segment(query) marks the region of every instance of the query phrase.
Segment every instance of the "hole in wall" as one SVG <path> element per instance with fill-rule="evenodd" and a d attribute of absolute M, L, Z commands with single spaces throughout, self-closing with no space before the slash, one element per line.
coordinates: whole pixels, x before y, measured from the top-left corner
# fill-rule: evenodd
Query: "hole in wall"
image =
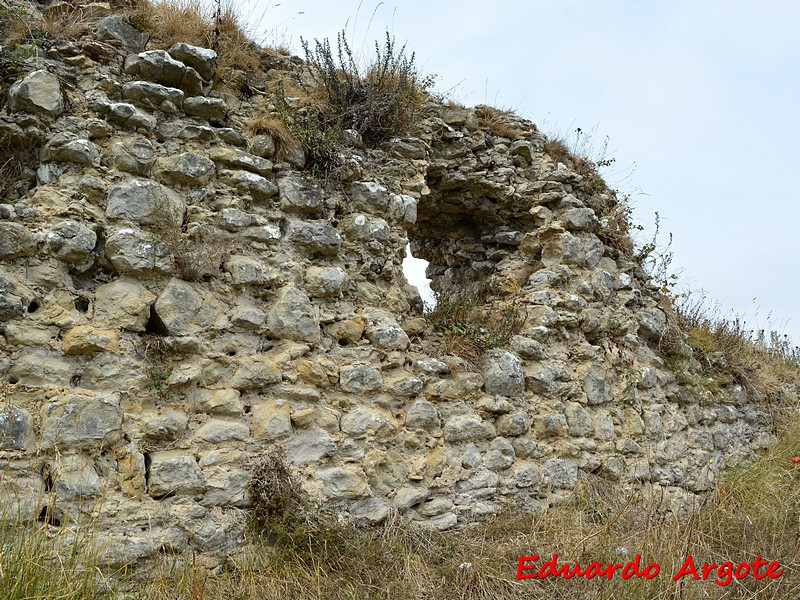
<path fill-rule="evenodd" d="M 38 310 L 40 306 L 38 302 L 34 301 L 28 305 L 27 312 L 30 313 L 34 313 Z"/>
<path fill-rule="evenodd" d="M 154 306 L 151 306 L 150 311 L 150 316 L 146 325 L 145 333 L 162 336 L 169 336 L 169 331 L 155 310 Z"/>
<path fill-rule="evenodd" d="M 53 513 L 52 509 L 46 505 L 41 510 L 37 518 L 37 522 L 45 523 L 57 527 L 61 527 L 61 520 L 56 517 Z"/>
<path fill-rule="evenodd" d="M 74 305 L 77 310 L 82 313 L 86 313 L 89 308 L 89 300 L 85 298 L 78 298 L 74 301 Z"/>
<path fill-rule="evenodd" d="M 410 243 L 406 247 L 405 257 L 402 264 L 404 274 L 409 284 L 417 288 L 426 310 L 431 311 L 436 305 L 436 298 L 430 285 L 432 281 L 426 277 L 426 270 L 429 264 L 428 261 L 414 257 Z"/>

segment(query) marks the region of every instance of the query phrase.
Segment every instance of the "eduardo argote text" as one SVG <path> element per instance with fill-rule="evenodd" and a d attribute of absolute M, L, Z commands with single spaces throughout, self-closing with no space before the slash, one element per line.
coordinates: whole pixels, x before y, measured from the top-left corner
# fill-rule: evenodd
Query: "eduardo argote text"
<path fill-rule="evenodd" d="M 583 569 L 579 563 L 558 565 L 558 556 L 555 552 L 549 559 L 540 562 L 540 555 L 520 556 L 518 560 L 516 579 L 542 579 L 552 577 L 560 577 L 567 579 L 580 576 L 588 579 L 604 577 L 609 580 L 616 576 L 624 580 L 634 578 L 653 579 L 661 573 L 661 567 L 656 562 L 641 566 L 641 554 L 636 554 L 634 558 L 626 563 L 608 563 L 590 562 Z M 749 577 L 759 580 L 764 578 L 775 579 L 781 576 L 783 572 L 778 561 L 767 561 L 758 556 L 753 561 L 736 563 L 729 561 L 719 563 L 696 563 L 692 555 L 688 555 L 680 567 L 671 577 L 676 581 L 684 577 L 691 577 L 697 580 L 712 579 L 717 585 L 726 586 L 734 579 L 742 579 Z"/>

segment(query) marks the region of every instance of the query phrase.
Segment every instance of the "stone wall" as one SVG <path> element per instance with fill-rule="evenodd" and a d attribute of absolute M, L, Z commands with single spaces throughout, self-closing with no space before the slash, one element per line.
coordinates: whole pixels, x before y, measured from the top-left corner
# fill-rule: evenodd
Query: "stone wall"
<path fill-rule="evenodd" d="M 614 194 L 543 152 L 546 139 L 532 123 L 482 107 L 467 109 L 430 102 L 415 134 L 370 151 L 353 134 L 337 179 L 320 180 L 303 171 L 303 148 L 290 147 L 279 158 L 270 135 L 247 135 L 247 122 L 270 108 L 262 93 L 244 101 L 212 91 L 214 52 L 180 44 L 166 51 L 144 51 L 143 40 L 117 16 L 98 21 L 96 40 L 53 48 L 46 56 L 29 60 L 30 73 L 12 87 L 0 118 L 0 133 L 8 145 L 38 141 L 36 173 L 17 186 L 18 199 L 0 205 L 0 375 L 5 379 L 0 417 L 0 513 L 62 525 L 69 520 L 92 523 L 108 565 L 189 547 L 222 556 L 242 543 L 251 462 L 266 453 L 281 452 L 308 497 L 324 509 L 375 524 L 392 514 L 443 530 L 498 511 L 507 503 L 534 510 L 565 500 L 581 478 L 590 473 L 658 494 L 667 510 L 679 510 L 712 486 L 721 467 L 770 443 L 769 420 L 748 392 L 733 383 L 708 386 L 657 290 L 635 262 L 610 242 L 618 237 Z M 402 258 L 410 239 L 417 255 L 430 261 L 429 275 L 443 302 L 480 298 L 484 310 L 511 305 L 523 316 L 518 335 L 472 362 L 443 351 L 443 337 L 422 316 L 419 296 L 402 275 Z M 270 55 L 268 77 L 297 76 L 303 66 L 288 57 Z M 515 140 L 493 133 L 488 117 L 502 121 Z"/>

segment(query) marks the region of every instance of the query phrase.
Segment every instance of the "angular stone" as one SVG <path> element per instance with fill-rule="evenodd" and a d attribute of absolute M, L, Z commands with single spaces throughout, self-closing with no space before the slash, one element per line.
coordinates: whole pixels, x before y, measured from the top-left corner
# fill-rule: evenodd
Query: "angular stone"
<path fill-rule="evenodd" d="M 95 469 L 92 459 L 84 454 L 59 456 L 53 469 L 54 481 L 53 489 L 58 499 L 63 502 L 72 501 L 78 501 L 99 496 L 102 490 L 102 482 Z"/>
<path fill-rule="evenodd" d="M 304 288 L 312 297 L 337 297 L 341 296 L 342 288 L 346 278 L 346 274 L 342 268 L 338 267 L 325 267 L 311 266 L 306 269 Z"/>
<path fill-rule="evenodd" d="M 69 220 L 57 223 L 45 237 L 45 243 L 49 252 L 63 262 L 71 264 L 79 264 L 86 260 L 94 249 L 97 242 L 97 234 L 80 222 Z"/>
<path fill-rule="evenodd" d="M 121 328 L 129 331 L 140 332 L 145 330 L 150 316 L 150 308 L 157 297 L 134 279 L 124 277 L 99 287 L 95 294 L 94 319 L 101 323 Z"/>
<path fill-rule="evenodd" d="M 229 385 L 236 389 L 243 390 L 258 389 L 281 381 L 282 375 L 281 371 L 274 359 L 268 356 L 255 354 L 247 356 L 237 357 L 238 367 L 234 375 L 231 379 Z"/>
<path fill-rule="evenodd" d="M 132 178 L 123 181 L 112 186 L 108 192 L 106 215 L 109 219 L 119 219 L 131 221 L 147 225 L 161 224 L 165 221 L 170 221 L 175 228 L 182 224 L 186 208 L 185 200 L 177 192 L 149 179 Z"/>
<path fill-rule="evenodd" d="M 107 239 L 105 249 L 106 256 L 118 272 L 122 274 L 138 274 L 153 271 L 168 273 L 172 271 L 174 267 L 172 255 L 166 245 L 155 240 L 153 236 L 137 229 L 131 228 L 122 228 L 111 233 Z"/>
<path fill-rule="evenodd" d="M 214 163 L 206 158 L 190 152 L 186 152 L 177 156 L 173 156 L 157 159 L 155 170 L 156 178 L 164 183 L 172 185 L 184 185 L 203 186 L 209 184 L 214 178 L 216 171 Z"/>
<path fill-rule="evenodd" d="M 525 390 L 525 380 L 520 359 L 510 352 L 500 349 L 494 349 L 486 352 L 481 359 L 481 367 L 484 377 L 485 389 L 487 393 L 511 397 L 521 396 Z"/>
<path fill-rule="evenodd" d="M 7 403 L 0 407 L 0 450 L 23 450 L 28 451 L 34 448 L 36 439 L 33 422 L 30 413 L 23 409 Z"/>
<path fill-rule="evenodd" d="M 483 464 L 487 469 L 494 471 L 499 471 L 504 470 L 513 465 L 516 459 L 515 453 L 511 444 L 506 440 L 502 438 L 497 438 L 491 441 L 489 451 L 484 455 Z"/>
<path fill-rule="evenodd" d="M 543 483 L 543 477 L 540 466 L 525 466 L 515 470 L 514 476 L 516 485 L 521 488 L 528 488 L 533 486 L 537 486 Z"/>
<path fill-rule="evenodd" d="M 370 366 L 361 364 L 353 365 L 352 364 L 341 367 L 339 380 L 341 389 L 346 392 L 360 394 L 375 392 L 381 389 L 383 382 L 380 372 Z"/>
<path fill-rule="evenodd" d="M 117 334 L 114 330 L 108 329 L 100 329 L 89 326 L 75 326 L 62 336 L 62 347 L 66 355 L 77 355 L 90 354 L 98 352 L 113 352 L 119 350 L 119 339 Z"/>
<path fill-rule="evenodd" d="M 172 58 L 164 50 L 151 50 L 127 57 L 124 66 L 125 72 L 131 75 L 166 86 L 180 89 L 190 96 L 202 95 L 203 82 L 197 71 Z"/>
<path fill-rule="evenodd" d="M 149 416 L 143 420 L 140 431 L 145 439 L 152 441 L 163 441 L 170 442 L 175 441 L 181 438 L 187 426 L 189 418 L 187 414 L 174 410 L 170 409 L 159 415 Z"/>
<path fill-rule="evenodd" d="M 301 251 L 313 255 L 334 256 L 338 254 L 342 244 L 342 240 L 341 236 L 338 232 L 331 224 L 326 221 L 304 221 L 293 223 L 291 228 L 290 237 L 291 242 L 299 246 Z"/>
<path fill-rule="evenodd" d="M 377 348 L 384 350 L 406 350 L 410 344 L 408 336 L 402 328 L 396 324 L 390 324 L 388 325 L 382 325 L 367 329 L 366 336 Z"/>
<path fill-rule="evenodd" d="M 268 176 L 272 171 L 272 163 L 267 160 L 237 149 L 230 148 L 225 146 L 214 146 L 209 151 L 209 158 L 216 163 L 219 163 L 231 168 L 250 171 L 262 176 Z"/>
<path fill-rule="evenodd" d="M 260 260 L 246 256 L 233 255 L 228 258 L 225 263 L 225 271 L 231 274 L 231 278 L 234 285 L 247 285 L 266 286 L 271 282 L 272 278 L 271 272 L 268 266 Z"/>
<path fill-rule="evenodd" d="M 183 91 L 173 87 L 169 87 L 147 81 L 132 81 L 123 85 L 122 92 L 123 99 L 135 105 L 150 109 L 159 109 L 166 103 L 179 107 L 183 104 L 185 95 Z"/>
<path fill-rule="evenodd" d="M 323 205 L 324 201 L 324 197 L 322 187 L 317 183 L 301 177 L 295 176 L 287 176 L 278 180 L 279 196 L 283 210 L 303 214 L 314 214 L 319 212 Z"/>
<path fill-rule="evenodd" d="M 570 435 L 574 437 L 583 437 L 591 433 L 592 429 L 592 421 L 588 411 L 579 404 L 575 402 L 568 402 L 565 409 L 565 413 Z"/>
<path fill-rule="evenodd" d="M 243 407 L 240 397 L 240 392 L 235 389 L 225 388 L 227 389 L 202 389 L 195 392 L 192 397 L 193 403 L 193 407 L 196 412 L 203 412 L 211 414 L 234 416 L 240 416 L 243 412 Z"/>
<path fill-rule="evenodd" d="M 214 125 L 220 126 L 224 123 L 228 113 L 228 107 L 224 100 L 217 98 L 210 98 L 202 96 L 198 96 L 187 99 L 183 104 L 184 112 L 188 115 L 203 119 Z"/>
<path fill-rule="evenodd" d="M 119 124 L 132 129 L 143 129 L 147 131 L 151 131 L 155 129 L 157 122 L 156 118 L 143 111 L 129 103 L 113 103 L 108 106 L 108 119 Z"/>
<path fill-rule="evenodd" d="M 412 405 L 407 412 L 405 420 L 405 427 L 412 429 L 434 430 L 440 428 L 440 419 L 437 411 L 434 405 L 424 400 L 417 400 Z"/>
<path fill-rule="evenodd" d="M 255 440 L 261 440 L 272 441 L 290 435 L 292 432 L 291 417 L 291 407 L 288 402 L 281 400 L 277 400 L 253 405 L 251 410 L 253 431 L 253 436 Z"/>
<path fill-rule="evenodd" d="M 21 283 L 11 272 L 0 266 L 0 320 L 4 321 L 19 317 L 23 315 L 35 296 L 33 292 Z M 0 232 L 4 231 L 0 228 Z"/>
<path fill-rule="evenodd" d="M 326 333 L 332 337 L 341 344 L 355 344 L 361 339 L 365 326 L 364 318 L 356 315 L 355 317 L 334 323 L 326 327 Z"/>
<path fill-rule="evenodd" d="M 376 525 L 386 520 L 389 514 L 390 502 L 384 498 L 366 498 L 353 503 L 350 507 L 350 512 L 355 518 L 366 522 L 372 525 Z"/>
<path fill-rule="evenodd" d="M 341 430 L 353 439 L 358 439 L 370 436 L 374 436 L 382 432 L 394 430 L 394 426 L 391 414 L 381 409 L 364 407 L 357 407 L 341 418 Z"/>
<path fill-rule="evenodd" d="M 79 138 L 73 134 L 69 133 L 58 133 L 50 138 L 42 151 L 42 161 L 67 162 L 85 165 L 99 165 L 100 151 L 98 147 L 88 140 Z"/>
<path fill-rule="evenodd" d="M 400 370 L 384 375 L 384 386 L 387 392 L 394 397 L 403 398 L 413 398 L 419 395 L 423 391 L 424 385 L 421 380 L 404 370 Z"/>
<path fill-rule="evenodd" d="M 538 414 L 533 417 L 533 428 L 538 439 L 545 439 L 555 437 L 562 437 L 567 435 L 567 423 L 563 414 Z"/>
<path fill-rule="evenodd" d="M 457 415 L 447 420 L 444 429 L 444 437 L 445 441 L 453 443 L 464 442 L 473 442 L 496 437 L 496 432 L 494 427 L 491 423 L 485 422 L 476 416 L 462 415 Z"/>
<path fill-rule="evenodd" d="M 305 360 L 299 363 L 296 368 L 297 376 L 299 380 L 313 385 L 320 388 L 328 388 L 337 384 L 339 380 L 339 372 L 336 364 L 332 361 L 323 357 Z"/>
<path fill-rule="evenodd" d="M 147 490 L 150 495 L 155 498 L 162 498 L 177 495 L 196 495 L 202 493 L 206 487 L 201 470 L 194 456 L 183 449 L 167 451 L 154 452 L 149 455 L 150 464 L 148 469 Z"/>
<path fill-rule="evenodd" d="M 243 195 L 250 195 L 254 202 L 261 203 L 266 203 L 272 198 L 278 195 L 278 186 L 270 180 L 257 174 L 246 171 L 221 169 L 219 175 L 220 181 L 235 188 L 237 192 Z"/>
<path fill-rule="evenodd" d="M 526 434 L 530 428 L 530 421 L 527 415 L 523 412 L 514 412 L 503 414 L 498 417 L 495 424 L 498 435 L 509 437 L 515 437 Z"/>
<path fill-rule="evenodd" d="M 340 467 L 331 467 L 316 470 L 316 476 L 324 485 L 323 493 L 328 499 L 335 500 L 356 498 L 365 494 L 369 488 L 365 477 L 360 469 L 353 467 L 348 468 Z"/>
<path fill-rule="evenodd" d="M 578 472 L 578 468 L 577 464 L 574 460 L 566 459 L 551 459 L 544 462 L 543 467 L 545 481 L 547 484 L 559 489 L 570 489 L 574 487 L 577 482 Z"/>
<path fill-rule="evenodd" d="M 18 382 L 23 385 L 38 386 L 53 386 L 68 387 L 72 378 L 77 370 L 74 360 L 61 356 L 34 350 L 19 351 L 8 373 L 7 379 L 13 383 Z"/>
<path fill-rule="evenodd" d="M 222 312 L 222 307 L 206 289 L 202 288 L 197 289 L 187 282 L 172 278 L 159 296 L 154 305 L 154 311 L 169 334 L 177 336 L 191 335 L 211 326 Z"/>
<path fill-rule="evenodd" d="M 186 43 L 181 42 L 173 45 L 168 51 L 171 57 L 193 68 L 207 81 L 211 81 L 214 76 L 217 60 L 217 54 L 214 50 L 190 45 Z"/>
<path fill-rule="evenodd" d="M 36 237 L 25 227 L 17 223 L 4 222 L 0 222 L 0 259 L 7 260 L 32 255 L 36 250 Z"/>
<path fill-rule="evenodd" d="M 336 451 L 336 446 L 332 439 L 326 432 L 316 429 L 310 429 L 292 436 L 290 440 L 286 443 L 286 457 L 288 462 L 296 466 L 317 463 L 327 456 L 333 455 Z"/>
<path fill-rule="evenodd" d="M 142 52 L 146 46 L 149 36 L 144 32 L 138 30 L 126 23 L 124 17 L 117 15 L 106 17 L 97 22 L 96 29 L 97 40 L 106 41 L 127 51 L 135 53 Z"/>
<path fill-rule="evenodd" d="M 293 286 L 286 286 L 279 293 L 277 298 L 267 315 L 266 326 L 269 333 L 273 338 L 316 343 L 320 338 L 319 322 L 313 307 L 305 294 Z"/>
<path fill-rule="evenodd" d="M 121 437 L 122 412 L 117 398 L 111 395 L 93 396 L 76 393 L 63 393 L 44 407 L 43 414 L 41 445 L 43 449 L 63 449 L 72 448 L 88 450 L 101 448 L 116 443 Z"/>
<path fill-rule="evenodd" d="M 236 441 L 244 442 L 249 440 L 250 436 L 250 430 L 248 426 L 243 423 L 218 419 L 211 419 L 198 428 L 194 436 L 203 443 L 224 444 Z"/>
<path fill-rule="evenodd" d="M 26 112 L 52 118 L 58 117 L 64 111 L 64 99 L 58 77 L 46 70 L 35 70 L 13 84 L 8 91 L 8 108 L 11 113 L 20 112 Z"/>
<path fill-rule="evenodd" d="M 588 404 L 593 405 L 605 403 L 611 401 L 611 390 L 606 381 L 606 372 L 598 367 L 592 366 L 586 370 L 583 379 L 583 389 L 587 398 Z"/>

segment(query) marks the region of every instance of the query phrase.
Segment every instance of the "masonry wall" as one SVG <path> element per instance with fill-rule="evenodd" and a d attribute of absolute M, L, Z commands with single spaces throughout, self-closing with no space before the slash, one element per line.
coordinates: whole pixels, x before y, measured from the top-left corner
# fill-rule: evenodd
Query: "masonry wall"
<path fill-rule="evenodd" d="M 62 525 L 69 521 L 92 523 L 107 565 L 189 548 L 220 557 L 242 543 L 251 463 L 263 454 L 281 452 L 308 497 L 324 509 L 376 524 L 395 512 L 424 526 L 445 529 L 497 512 L 508 504 L 536 510 L 566 500 L 582 477 L 599 476 L 658 497 L 664 510 L 683 510 L 711 486 L 725 464 L 769 445 L 769 419 L 743 388 L 730 382 L 708 387 L 655 285 L 613 242 L 620 239 L 614 193 L 543 152 L 546 139 L 532 123 L 482 107 L 466 109 L 431 102 L 416 134 L 367 151 L 353 135 L 337 179 L 320 180 L 303 171 L 303 149 L 295 145 L 277 158 L 273 138 L 246 134 L 248 121 L 271 108 L 266 93 L 242 101 L 213 92 L 214 52 L 183 45 L 164 51 L 146 51 L 136 33 L 113 15 L 97 22 L 97 40 L 65 47 L 29 61 L 30 73 L 12 87 L 0 118 L 0 134 L 8 145 L 33 144 L 38 168 L 0 208 L 0 372 L 4 381 L 0 411 L 0 514 Z M 409 240 L 429 270 L 442 302 L 480 300 L 479 311 L 512 310 L 521 317 L 517 335 L 473 361 L 448 353 L 445 338 L 422 317 L 419 295 L 403 278 L 401 263 Z M 271 56 L 268 77 L 298 76 L 302 66 L 287 57 Z M 513 139 L 492 132 L 489 116 L 514 132 Z"/>

